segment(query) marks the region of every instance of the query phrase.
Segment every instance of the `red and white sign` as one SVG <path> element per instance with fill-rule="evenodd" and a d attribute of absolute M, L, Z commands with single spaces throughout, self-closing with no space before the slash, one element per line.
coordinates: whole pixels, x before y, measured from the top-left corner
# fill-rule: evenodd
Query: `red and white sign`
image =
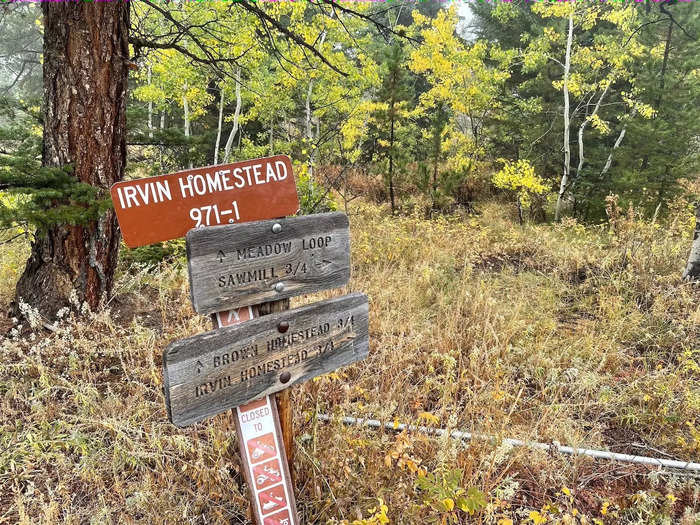
<path fill-rule="evenodd" d="M 285 510 L 278 513 L 269 516 L 264 518 L 263 525 L 291 525 L 293 522 L 290 514 L 288 510 Z"/>
<path fill-rule="evenodd" d="M 265 525 L 298 525 L 295 501 L 287 465 L 287 459 L 281 434 L 274 396 L 267 396 L 236 408 L 236 425 L 246 478 L 253 496 L 253 507 L 258 523 Z M 235 310 L 218 312 L 215 316 L 218 327 L 228 326 L 253 319 L 257 312 L 250 306 Z"/>
<path fill-rule="evenodd" d="M 295 524 L 295 504 L 288 473 L 284 448 L 277 422 L 276 408 L 274 404 L 274 397 L 268 396 L 260 400 L 236 408 L 238 424 L 239 437 L 243 445 L 244 464 L 248 471 L 247 479 L 252 480 L 253 503 L 259 522 L 268 525 L 276 524 L 287 525 Z"/>
<path fill-rule="evenodd" d="M 290 159 L 283 154 L 271 157 L 244 161 L 231 164 L 195 168 L 171 174 L 119 182 L 111 187 L 111 196 L 125 243 L 131 248 L 182 237 L 192 228 L 244 222 L 294 215 L 299 207 L 298 197 Z"/>
<path fill-rule="evenodd" d="M 215 314 L 218 327 L 224 327 L 236 324 L 253 319 L 255 317 L 254 313 L 253 306 L 248 306 L 237 309 L 218 312 Z"/>

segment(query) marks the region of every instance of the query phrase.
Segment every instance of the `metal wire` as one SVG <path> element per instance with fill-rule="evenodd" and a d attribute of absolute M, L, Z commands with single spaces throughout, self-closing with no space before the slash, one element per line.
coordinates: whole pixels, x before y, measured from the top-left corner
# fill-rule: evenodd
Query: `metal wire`
<path fill-rule="evenodd" d="M 496 436 L 454 430 L 449 433 L 452 438 L 466 441 L 475 439 L 509 444 L 515 447 L 523 447 L 577 456 L 586 456 L 600 459 L 649 465 L 661 467 L 700 472 L 700 463 L 618 453 L 593 449 L 571 447 L 561 445 L 557 442 L 547 443 L 508 438 L 500 438 Z M 447 433 L 447 429 L 392 423 L 383 423 L 378 420 L 346 416 L 336 419 L 346 425 L 363 426 L 373 428 L 381 428 L 398 432 L 406 430 L 414 432 L 419 432 L 430 435 L 441 436 Z M 317 418 L 322 421 L 331 422 L 335 419 L 327 414 L 318 414 Z"/>

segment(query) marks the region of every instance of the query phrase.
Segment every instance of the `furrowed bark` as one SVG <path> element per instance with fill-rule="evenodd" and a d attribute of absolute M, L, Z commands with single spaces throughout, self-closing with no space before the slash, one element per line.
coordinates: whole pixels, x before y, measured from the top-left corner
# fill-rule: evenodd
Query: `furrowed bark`
<path fill-rule="evenodd" d="M 45 2 L 42 6 L 44 17 L 44 126 L 43 165 L 56 167 L 72 164 L 76 179 L 108 191 L 113 183 L 122 179 L 126 160 L 126 132 L 125 117 L 128 63 L 129 2 Z M 78 299 L 95 309 L 111 292 L 120 239 L 115 213 L 110 210 L 97 220 L 78 226 L 62 225 L 37 233 L 28 262 L 16 288 L 16 298 L 38 309 L 46 318 L 52 318 L 58 309 L 68 304 L 71 293 L 74 289 Z"/>

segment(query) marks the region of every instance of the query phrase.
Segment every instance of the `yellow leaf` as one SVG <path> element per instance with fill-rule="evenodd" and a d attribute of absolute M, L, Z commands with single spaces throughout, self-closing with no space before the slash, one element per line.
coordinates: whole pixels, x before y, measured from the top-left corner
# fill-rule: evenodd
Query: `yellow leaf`
<path fill-rule="evenodd" d="M 538 525 L 545 524 L 547 520 L 546 517 L 542 516 L 539 511 L 531 511 L 529 514 L 529 519 L 531 519 L 533 523 L 533 524 Z"/>
<path fill-rule="evenodd" d="M 439 418 L 438 418 L 434 415 L 428 412 L 422 412 L 418 415 L 418 419 L 420 419 L 424 420 L 429 423 L 436 424 L 439 422 Z"/>
<path fill-rule="evenodd" d="M 454 500 L 450 498 L 445 498 L 442 502 L 445 507 L 448 511 L 452 511 L 454 508 Z"/>

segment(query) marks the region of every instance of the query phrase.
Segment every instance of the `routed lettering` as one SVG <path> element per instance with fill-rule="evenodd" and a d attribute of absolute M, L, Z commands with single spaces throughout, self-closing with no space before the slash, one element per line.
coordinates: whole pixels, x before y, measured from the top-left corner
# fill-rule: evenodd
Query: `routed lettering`
<path fill-rule="evenodd" d="M 365 295 L 354 293 L 301 307 L 252 319 L 244 323 L 227 326 L 172 343 L 166 350 L 163 357 L 165 394 L 171 420 L 181 427 L 274 392 L 365 358 L 368 351 L 368 303 Z M 283 334 L 278 327 L 283 325 L 287 328 Z M 284 383 L 279 377 L 285 372 Z"/>

